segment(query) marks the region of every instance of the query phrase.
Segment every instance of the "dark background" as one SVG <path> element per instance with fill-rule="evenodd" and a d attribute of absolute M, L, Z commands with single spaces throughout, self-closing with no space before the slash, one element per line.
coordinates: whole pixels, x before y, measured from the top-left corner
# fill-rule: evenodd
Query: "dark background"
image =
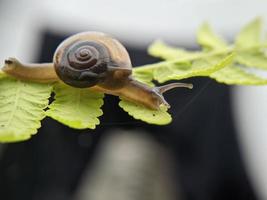
<path fill-rule="evenodd" d="M 176 178 L 179 183 L 179 188 L 184 194 L 185 200 L 250 200 L 257 199 L 251 187 L 240 154 L 232 118 L 230 96 L 230 88 L 206 78 L 194 78 L 186 81 L 194 84 L 194 90 L 179 89 L 170 91 L 166 96 L 172 107 L 170 111 L 173 116 L 173 122 L 166 126 L 153 126 L 134 120 L 118 107 L 118 98 L 110 96 L 105 96 L 105 103 L 103 107 L 104 115 L 100 117 L 101 123 L 95 130 L 87 130 L 79 131 L 68 128 L 49 118 L 43 120 L 42 125 L 37 134 L 29 141 L 7 145 L 0 159 L 0 198 L 7 200 L 49 200 L 72 199 L 73 194 L 77 191 L 77 186 L 85 170 L 85 166 L 89 166 L 99 142 L 107 130 L 114 128 L 131 129 L 142 128 L 149 132 L 153 137 L 172 152 L 175 157 L 175 165 L 178 172 Z M 37 60 L 41 62 L 50 62 L 56 47 L 66 36 L 62 35 L 56 35 L 47 30 L 42 33 L 42 43 Z M 134 66 L 155 62 L 155 58 L 148 56 L 145 49 L 137 49 L 126 45 Z"/>

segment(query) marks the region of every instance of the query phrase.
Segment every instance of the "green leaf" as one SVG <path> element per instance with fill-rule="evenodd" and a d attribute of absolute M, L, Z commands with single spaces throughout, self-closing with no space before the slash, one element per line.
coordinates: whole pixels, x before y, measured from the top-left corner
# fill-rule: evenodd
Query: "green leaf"
<path fill-rule="evenodd" d="M 240 85 L 262 85 L 267 84 L 267 79 L 262 78 L 255 75 L 247 72 L 243 69 L 240 67 L 236 65 L 231 65 L 214 73 L 210 75 L 210 77 L 221 83 L 228 84 L 233 85 L 231 84 Z"/>
<path fill-rule="evenodd" d="M 261 69 L 266 70 L 267 70 L 267 56 L 260 52 L 239 52 L 236 57 L 236 61 L 240 64 L 244 65 L 248 67 L 252 67 Z"/>
<path fill-rule="evenodd" d="M 197 35 L 197 40 L 198 42 L 204 49 L 209 50 L 221 50 L 227 48 L 227 43 L 219 36 L 215 34 L 215 33 L 209 25 L 208 23 L 203 23 L 198 30 Z"/>
<path fill-rule="evenodd" d="M 261 40 L 261 36 L 262 22 L 260 18 L 257 18 L 251 22 L 243 28 L 237 36 L 235 42 L 237 48 L 247 48 L 255 46 L 260 44 Z"/>
<path fill-rule="evenodd" d="M 145 107 L 141 105 L 136 104 L 125 100 L 121 100 L 119 103 L 119 106 L 130 115 L 134 118 L 137 119 L 141 120 L 150 124 L 163 125 L 169 124 L 172 120 L 171 115 L 167 112 L 167 108 L 162 106 L 160 110 L 153 110 Z"/>
<path fill-rule="evenodd" d="M 52 86 L 45 84 L 41 84 L 16 80 L 12 78 L 6 77 L 2 77 L 0 80 L 0 142 L 11 142 L 20 141 L 28 139 L 37 132 L 37 130 L 41 125 L 40 121 L 45 117 L 44 109 L 48 106 L 48 98 L 50 97 Z"/>
<path fill-rule="evenodd" d="M 0 72 L 0 79 L 6 77 L 6 75 L 1 69 Z"/>
<path fill-rule="evenodd" d="M 136 68 L 133 68 L 133 74 L 132 74 L 135 79 L 139 81 L 152 87 L 153 85 L 154 87 L 153 81 L 152 83 L 153 77 L 152 73 L 148 72 L 139 72 L 134 69 Z"/>
<path fill-rule="evenodd" d="M 56 84 L 54 88 L 55 96 L 55 102 L 54 100 L 50 106 L 49 104 L 49 110 L 46 111 L 46 115 L 72 128 L 81 129 L 89 128 L 94 129 L 100 122 L 98 118 L 100 116 L 103 114 L 101 107 L 103 104 L 103 99 L 104 95 L 101 93 L 94 92 L 88 89 L 80 89 L 71 87 L 64 84 Z"/>
<path fill-rule="evenodd" d="M 204 59 L 197 59 L 190 63 L 191 64 L 185 63 L 176 63 L 171 61 L 167 61 L 159 63 L 152 65 L 148 65 L 143 67 L 137 68 L 135 68 L 135 71 L 139 73 L 143 73 L 152 74 L 154 80 L 156 80 L 161 83 L 162 83 L 169 80 L 178 80 L 196 76 L 207 76 L 212 73 L 221 69 L 230 64 L 233 60 L 234 55 L 230 54 L 223 59 L 218 60 L 218 57 L 213 57 L 209 58 L 210 62 L 206 62 L 206 60 Z M 211 61 L 214 61 L 214 64 L 210 64 Z"/>
<path fill-rule="evenodd" d="M 155 57 L 158 57 L 167 60 L 175 59 L 180 58 L 184 58 L 186 59 L 188 57 L 199 55 L 199 53 L 201 54 L 201 52 L 197 52 L 193 52 L 187 51 L 181 48 L 173 47 L 170 46 L 159 40 L 154 42 L 149 46 L 148 51 L 149 54 Z"/>

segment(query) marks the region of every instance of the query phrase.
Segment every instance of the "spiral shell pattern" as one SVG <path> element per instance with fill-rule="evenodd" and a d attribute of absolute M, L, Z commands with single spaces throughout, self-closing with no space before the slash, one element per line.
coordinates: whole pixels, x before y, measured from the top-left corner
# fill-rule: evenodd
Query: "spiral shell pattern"
<path fill-rule="evenodd" d="M 80 88 L 91 87 L 98 84 L 106 88 L 115 87 L 121 87 L 122 83 L 116 79 L 122 76 L 125 77 L 129 76 L 131 72 L 114 73 L 114 67 L 125 68 L 131 70 L 131 62 L 127 51 L 123 45 L 117 40 L 103 33 L 97 32 L 83 32 L 69 37 L 60 44 L 54 55 L 53 61 L 56 73 L 63 82 L 71 86 Z M 119 77 L 115 76 L 119 74 Z"/>
<path fill-rule="evenodd" d="M 92 41 L 78 41 L 68 46 L 62 54 L 61 60 L 56 68 L 57 73 L 64 82 L 72 86 L 83 88 L 86 87 L 90 87 L 97 84 L 101 79 L 102 75 L 107 71 L 107 67 L 111 60 L 108 49 L 102 44 L 98 42 Z"/>

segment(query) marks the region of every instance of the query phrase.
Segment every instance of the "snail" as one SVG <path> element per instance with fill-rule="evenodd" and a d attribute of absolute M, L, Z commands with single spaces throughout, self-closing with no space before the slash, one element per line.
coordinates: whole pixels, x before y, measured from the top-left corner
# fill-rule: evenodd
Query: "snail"
<path fill-rule="evenodd" d="M 4 72 L 21 80 L 28 80 L 38 82 L 47 83 L 61 81 L 70 86 L 80 88 L 90 88 L 93 90 L 117 96 L 135 103 L 143 105 L 151 109 L 159 110 L 162 104 L 169 108 L 170 106 L 164 98 L 162 94 L 167 91 L 173 88 L 180 87 L 192 88 L 192 84 L 180 83 L 173 83 L 157 87 L 151 87 L 134 79 L 132 76 L 132 66 L 130 58 L 126 49 L 119 41 L 103 33 L 97 32 L 84 32 L 73 35 L 66 39 L 59 45 L 54 54 L 53 63 L 31 64 L 20 63 L 16 58 L 10 58 L 5 61 L 5 65 L 2 69 Z"/>

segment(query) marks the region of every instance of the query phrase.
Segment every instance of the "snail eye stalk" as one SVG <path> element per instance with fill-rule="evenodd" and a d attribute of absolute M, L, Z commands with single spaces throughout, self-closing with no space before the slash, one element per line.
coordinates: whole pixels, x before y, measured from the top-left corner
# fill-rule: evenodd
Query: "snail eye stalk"
<path fill-rule="evenodd" d="M 172 89 L 177 88 L 186 88 L 191 89 L 193 88 L 193 84 L 187 83 L 180 83 L 176 82 L 178 83 L 172 83 L 161 86 L 155 87 L 154 90 L 158 92 L 160 94 L 162 94 Z"/>

